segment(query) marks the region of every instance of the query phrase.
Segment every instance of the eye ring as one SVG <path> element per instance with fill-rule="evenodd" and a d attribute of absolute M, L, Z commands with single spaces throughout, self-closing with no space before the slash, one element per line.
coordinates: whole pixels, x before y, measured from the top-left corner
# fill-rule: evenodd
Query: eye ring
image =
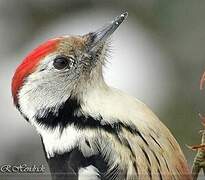
<path fill-rule="evenodd" d="M 68 68 L 71 68 L 72 67 L 74 63 L 74 59 L 71 57 L 59 56 L 55 58 L 53 62 L 53 65 L 55 69 L 60 70 Z"/>

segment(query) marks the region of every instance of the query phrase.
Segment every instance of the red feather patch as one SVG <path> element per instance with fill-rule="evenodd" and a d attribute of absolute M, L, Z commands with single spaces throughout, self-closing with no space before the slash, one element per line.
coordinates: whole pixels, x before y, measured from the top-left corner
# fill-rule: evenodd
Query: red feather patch
<path fill-rule="evenodd" d="M 60 38 L 55 38 L 57 39 L 52 39 L 42 44 L 35 49 L 29 54 L 28 55 L 18 67 L 19 68 L 17 68 L 12 80 L 12 95 L 14 100 L 14 104 L 16 105 L 18 104 L 18 100 L 17 96 L 19 91 L 21 87 L 24 82 L 25 78 L 30 74 L 35 71 L 35 69 L 39 63 L 41 59 L 47 55 L 55 50 L 56 50 L 58 43 L 60 40 Z"/>

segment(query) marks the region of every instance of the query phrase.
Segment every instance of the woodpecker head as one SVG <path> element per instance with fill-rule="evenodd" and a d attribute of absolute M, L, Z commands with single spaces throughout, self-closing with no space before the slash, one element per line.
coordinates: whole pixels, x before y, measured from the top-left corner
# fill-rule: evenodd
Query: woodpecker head
<path fill-rule="evenodd" d="M 77 97 L 82 95 L 87 89 L 93 86 L 96 86 L 103 82 L 102 69 L 105 59 L 107 47 L 107 40 L 123 21 L 126 17 L 128 13 L 125 13 L 120 16 L 115 18 L 112 22 L 94 32 L 92 32 L 82 36 L 64 36 L 49 40 L 32 51 L 23 61 L 17 69 L 12 80 L 12 92 L 14 103 L 25 117 L 31 120 L 38 110 L 41 115 L 45 109 L 50 108 L 57 112 L 57 109 L 67 100 L 72 97 L 78 99 Z"/>

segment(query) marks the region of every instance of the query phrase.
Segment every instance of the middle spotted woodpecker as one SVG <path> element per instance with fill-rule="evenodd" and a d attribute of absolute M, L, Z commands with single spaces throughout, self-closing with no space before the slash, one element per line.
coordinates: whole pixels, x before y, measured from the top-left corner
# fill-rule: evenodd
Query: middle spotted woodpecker
<path fill-rule="evenodd" d="M 17 108 L 30 124 L 34 126 L 41 137 L 46 157 L 51 173 L 53 180 L 75 180 L 133 180 L 138 179 L 142 180 L 146 179 L 173 180 L 191 179 L 190 173 L 184 156 L 178 144 L 170 132 L 146 105 L 132 97 L 118 90 L 108 86 L 104 80 L 102 70 L 106 60 L 106 55 L 109 49 L 108 40 L 111 35 L 127 17 L 127 13 L 124 13 L 117 17 L 110 23 L 95 31 L 81 36 L 63 36 L 49 40 L 32 51 L 23 61 L 17 69 L 14 75 L 12 83 L 12 92 L 14 103 Z"/>

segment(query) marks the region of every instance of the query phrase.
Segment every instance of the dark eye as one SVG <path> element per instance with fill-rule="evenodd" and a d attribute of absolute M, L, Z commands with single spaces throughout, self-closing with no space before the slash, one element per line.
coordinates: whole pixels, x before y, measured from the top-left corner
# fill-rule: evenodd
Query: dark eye
<path fill-rule="evenodd" d="M 58 57 L 54 59 L 53 66 L 57 69 L 59 70 L 64 69 L 68 67 L 69 69 L 73 64 L 74 60 L 70 57 Z"/>

